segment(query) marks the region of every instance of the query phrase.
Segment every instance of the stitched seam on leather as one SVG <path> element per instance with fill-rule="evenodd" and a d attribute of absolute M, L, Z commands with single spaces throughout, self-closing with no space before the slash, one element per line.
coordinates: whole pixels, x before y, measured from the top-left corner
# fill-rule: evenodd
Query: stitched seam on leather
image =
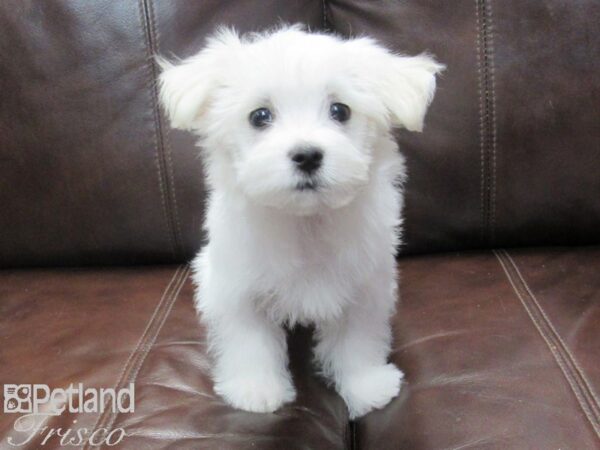
<path fill-rule="evenodd" d="M 121 386 L 125 385 L 124 379 L 125 380 L 127 372 L 129 372 L 133 364 L 133 360 L 147 340 L 150 334 L 150 330 L 157 319 L 158 313 L 161 309 L 163 304 L 170 297 L 166 295 L 172 291 L 171 287 L 175 284 L 179 283 L 181 279 L 180 271 L 183 266 L 179 266 L 171 278 L 167 286 L 163 292 L 159 301 L 156 305 L 149 320 L 133 350 L 129 355 L 122 368 L 117 379 L 117 382 L 114 387 L 115 391 Z M 98 415 L 98 418 L 91 430 L 97 430 L 107 420 L 107 416 L 110 414 L 109 409 L 105 407 L 104 412 Z M 91 448 L 88 441 L 81 449 L 86 450 Z"/>
<path fill-rule="evenodd" d="M 166 157 L 167 177 L 169 181 L 170 191 L 170 196 L 173 206 L 171 210 L 174 222 L 174 227 L 175 239 L 177 246 L 176 248 L 179 252 L 179 256 L 182 256 L 183 250 L 181 227 L 179 216 L 176 191 L 176 186 L 172 158 L 172 150 L 170 136 L 171 131 L 169 126 L 165 126 L 164 121 L 164 117 L 161 113 L 158 107 L 158 102 L 156 99 L 156 106 L 158 119 L 161 129 L 162 140 Z M 160 47 L 160 34 L 156 22 L 156 16 L 154 12 L 154 3 L 150 0 L 148 4 L 148 9 L 151 20 L 151 28 L 152 34 L 149 36 L 154 36 L 154 43 L 153 50 L 154 54 L 158 54 Z M 157 88 L 157 74 L 154 70 L 154 80 L 155 98 L 157 99 L 158 95 Z M 153 58 L 153 67 L 157 68 Z"/>
<path fill-rule="evenodd" d="M 475 0 L 476 16 L 476 38 L 479 106 L 480 159 L 481 221 L 481 238 L 484 243 L 490 243 L 494 240 L 495 206 L 495 164 L 496 136 L 494 80 L 493 67 L 493 43 L 491 19 L 492 14 L 491 5 L 485 0 Z"/>
<path fill-rule="evenodd" d="M 491 150 L 490 139 L 491 131 L 490 122 L 492 109 L 490 99 L 491 93 L 489 72 L 490 72 L 489 42 L 490 36 L 490 27 L 488 11 L 488 1 L 482 0 L 481 4 L 482 24 L 483 52 L 482 56 L 483 60 L 484 105 L 485 111 L 484 117 L 485 121 L 484 125 L 485 159 L 485 180 L 486 184 L 485 195 L 486 213 L 485 222 L 486 237 L 490 243 L 491 203 L 491 172 L 490 168 Z"/>
<path fill-rule="evenodd" d="M 578 373 L 574 368 L 573 362 L 565 353 L 561 348 L 560 341 L 553 332 L 549 322 L 544 319 L 543 311 L 539 310 L 538 305 L 530 293 L 524 280 L 520 275 L 518 268 L 508 253 L 505 250 L 493 251 L 522 305 L 550 351 L 563 374 L 564 375 L 584 414 L 592 426 L 598 438 L 600 438 L 600 422 L 596 412 L 594 403 L 590 399 L 589 392 L 586 392 L 586 384 L 577 378 Z"/>
<path fill-rule="evenodd" d="M 477 94 L 479 98 L 479 163 L 480 171 L 479 175 L 480 179 L 480 188 L 481 228 L 481 239 L 485 240 L 485 176 L 484 163 L 485 147 L 483 139 L 484 131 L 483 133 L 484 127 L 483 113 L 484 109 L 483 104 L 483 79 L 481 67 L 481 29 L 479 15 L 479 0 L 475 0 L 475 26 L 476 30 L 475 51 L 477 58 Z"/>
<path fill-rule="evenodd" d="M 512 267 L 515 274 L 524 290 L 523 294 L 525 298 L 529 297 L 532 301 L 533 312 L 536 312 L 539 319 L 539 323 L 542 329 L 546 328 L 545 333 L 549 340 L 548 344 L 553 352 L 556 351 L 569 371 L 565 375 L 568 379 L 572 380 L 580 390 L 580 394 L 584 397 L 594 416 L 595 423 L 600 427 L 600 416 L 598 413 L 598 406 L 594 400 L 596 399 L 587 381 L 572 355 L 568 350 L 564 342 L 554 327 L 530 289 L 523 277 L 516 263 L 506 250 L 501 250 L 504 256 Z"/>
<path fill-rule="evenodd" d="M 476 51 L 477 63 L 478 85 L 479 111 L 479 129 L 480 151 L 480 193 L 481 223 L 481 237 L 483 241 L 485 238 L 485 175 L 484 162 L 485 158 L 484 129 L 484 114 L 483 91 L 482 60 L 481 56 L 482 40 L 481 36 L 480 15 L 479 4 L 481 0 L 475 0 L 475 10 L 476 14 L 475 18 L 476 22 Z"/>
<path fill-rule="evenodd" d="M 175 285 L 174 292 L 170 300 L 165 304 L 167 305 L 165 311 L 161 316 L 155 330 L 144 349 L 142 351 L 138 360 L 139 362 L 136 366 L 132 366 L 133 368 L 130 376 L 125 385 L 129 383 L 135 383 L 140 371 L 158 336 L 171 312 L 188 275 L 190 270 L 189 266 L 187 266 L 177 284 Z M 107 432 L 110 432 L 120 413 L 116 412 L 111 414 L 112 416 L 105 426 Z"/>
<path fill-rule="evenodd" d="M 172 250 L 173 256 L 176 258 L 179 253 L 180 246 L 176 223 L 171 203 L 172 195 L 171 179 L 169 177 L 165 152 L 163 130 L 160 111 L 158 105 L 157 78 L 157 71 L 156 64 L 153 58 L 154 50 L 154 36 L 152 19 L 149 11 L 148 0 L 139 0 L 139 6 L 145 39 L 147 64 L 149 75 L 153 117 L 155 129 L 155 134 L 154 138 L 156 154 L 156 161 L 162 204 L 168 229 L 168 235 Z"/>
<path fill-rule="evenodd" d="M 328 20 L 326 10 L 326 0 L 322 0 L 322 24 L 323 30 L 328 30 Z"/>
<path fill-rule="evenodd" d="M 160 299 L 153 311 L 153 312 L 136 345 L 133 350 L 129 355 L 117 379 L 117 382 L 114 387 L 115 391 L 119 386 L 123 385 L 123 379 L 131 364 L 133 357 L 137 354 L 149 332 L 151 326 L 154 322 L 157 314 L 171 289 L 174 281 L 178 279 L 181 266 L 179 266 L 171 278 Z M 97 430 L 101 423 L 105 422 L 105 416 L 108 415 L 107 409 L 105 408 L 105 412 L 99 415 L 92 429 L 92 430 Z M 88 441 L 81 449 L 85 450 L 90 448 Z"/>
<path fill-rule="evenodd" d="M 489 112 L 490 117 L 491 149 L 491 179 L 490 194 L 491 198 L 490 203 L 490 221 L 489 225 L 490 229 L 490 241 L 493 246 L 495 239 L 496 217 L 496 165 L 497 143 L 496 103 L 495 73 L 494 56 L 495 47 L 494 46 L 494 34 L 493 17 L 492 0 L 488 0 L 487 7 L 488 23 L 488 46 L 487 44 L 488 53 L 489 86 L 491 94 L 491 100 Z"/>
<path fill-rule="evenodd" d="M 589 399 L 598 421 L 600 422 L 600 402 L 594 390 L 588 380 L 583 370 L 555 327 L 543 308 L 532 291 L 511 255 L 506 251 L 504 249 L 504 253 L 513 266 L 523 285 L 529 295 L 539 310 L 543 318 L 546 322 L 553 333 L 556 337 L 560 344 L 559 348 L 566 353 L 566 357 L 573 365 L 585 386 L 584 392 L 587 392 L 591 398 Z"/>
<path fill-rule="evenodd" d="M 162 207 L 166 226 L 167 236 L 174 256 L 175 254 L 175 245 L 169 221 L 169 213 L 165 198 L 165 191 L 160 160 L 160 153 L 158 139 L 156 133 L 154 135 L 155 159 L 155 164 L 157 168 Z M 139 13 L 142 26 L 142 31 L 145 38 L 146 54 L 147 64 L 149 69 L 148 74 L 149 84 L 153 93 L 154 89 L 153 85 L 154 79 L 150 50 L 147 42 L 148 38 L 145 4 L 145 0 L 139 0 L 138 5 Z M 152 94 L 152 110 L 155 129 L 157 129 L 156 120 L 156 115 L 154 101 L 154 97 Z"/>

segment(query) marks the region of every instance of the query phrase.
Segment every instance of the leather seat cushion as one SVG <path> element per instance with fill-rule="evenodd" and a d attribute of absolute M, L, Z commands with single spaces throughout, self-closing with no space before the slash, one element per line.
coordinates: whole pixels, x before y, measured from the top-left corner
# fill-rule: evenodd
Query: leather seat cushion
<path fill-rule="evenodd" d="M 290 335 L 291 368 L 299 392 L 297 402 L 274 414 L 253 414 L 231 409 L 213 393 L 204 333 L 193 308 L 193 288 L 186 266 L 95 269 L 21 270 L 0 272 L 0 339 L 2 346 L 0 357 L 0 384 L 46 384 L 53 388 L 67 388 L 70 383 L 103 388 L 126 387 L 135 382 L 135 412 L 118 414 L 66 413 L 49 418 L 46 424 L 49 428 L 123 428 L 128 435 L 122 442 L 123 448 L 258 448 L 262 449 L 301 448 L 344 448 L 348 432 L 348 416 L 342 400 L 314 376 L 309 353 L 311 335 L 305 330 L 298 330 Z M 0 414 L 0 448 L 6 446 L 9 438 L 21 443 L 26 435 L 13 431 L 14 422 L 19 414 Z M 42 448 L 42 435 L 20 449 L 59 448 L 59 439 L 53 436 Z"/>
<path fill-rule="evenodd" d="M 343 401 L 317 377 L 311 363 L 311 330 L 295 329 L 289 337 L 292 370 L 299 400 L 274 414 L 255 414 L 232 410 L 212 392 L 204 331 L 193 310 L 193 289 L 186 266 L 91 269 L 19 270 L 0 272 L 0 339 L 3 343 L 0 368 L 0 383 L 41 383 L 65 388 L 71 383 L 82 383 L 87 387 L 120 387 L 134 381 L 136 390 L 135 413 L 62 415 L 50 418 L 48 427 L 68 427 L 76 419 L 80 427 L 122 427 L 129 435 L 123 443 L 125 448 L 257 448 L 266 449 L 325 448 L 385 449 L 480 448 L 600 448 L 600 366 L 600 304 L 600 248 L 547 249 L 439 255 L 402 258 L 401 262 L 401 297 L 394 322 L 395 340 L 392 358 L 407 375 L 401 395 L 388 406 L 350 425 Z M 3 447 L 10 436 L 19 437 L 13 429 L 15 414 L 0 415 Z M 40 448 L 41 437 L 21 448 Z M 58 441 L 50 440 L 43 448 L 54 448 Z"/>
<path fill-rule="evenodd" d="M 506 251 L 407 258 L 402 260 L 402 297 L 395 322 L 395 345 L 392 358 L 405 372 L 407 382 L 400 396 L 386 410 L 374 412 L 356 425 L 354 436 L 355 448 L 366 449 L 396 448 L 419 449 L 457 448 L 498 449 L 600 448 L 600 327 L 600 276 L 600 248 L 561 249 Z"/>

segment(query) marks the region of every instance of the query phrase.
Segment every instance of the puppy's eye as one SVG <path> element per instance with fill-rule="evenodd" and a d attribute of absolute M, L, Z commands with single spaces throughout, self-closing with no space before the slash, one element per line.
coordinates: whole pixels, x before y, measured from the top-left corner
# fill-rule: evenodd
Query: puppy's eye
<path fill-rule="evenodd" d="M 259 129 L 265 127 L 271 123 L 273 119 L 273 115 L 269 109 L 262 107 L 264 108 L 259 108 L 251 112 L 249 116 L 249 120 L 252 126 Z"/>
<path fill-rule="evenodd" d="M 349 107 L 345 104 L 341 103 L 331 103 L 329 114 L 332 119 L 341 123 L 345 122 L 349 120 L 351 115 L 351 111 Z"/>

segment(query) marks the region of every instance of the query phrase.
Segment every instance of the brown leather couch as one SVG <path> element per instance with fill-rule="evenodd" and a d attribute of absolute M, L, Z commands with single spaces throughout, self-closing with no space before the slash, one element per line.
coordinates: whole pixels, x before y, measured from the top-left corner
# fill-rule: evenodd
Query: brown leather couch
<path fill-rule="evenodd" d="M 65 413 L 44 418 L 45 429 L 17 448 L 61 448 L 58 436 L 46 437 L 51 428 L 124 429 L 128 435 L 117 447 L 132 449 L 600 449 L 600 234 L 600 3 L 596 0 L 405 0 L 401 1 L 301 0 L 3 0 L 0 4 L 0 266 L 0 384 L 40 384 L 65 388 L 71 383 L 108 388 L 135 385 L 135 413 Z M 188 261 L 201 244 L 203 171 L 190 135 L 170 130 L 157 105 L 155 53 L 185 57 L 198 50 L 216 24 L 231 24 L 244 31 L 264 28 L 280 21 L 307 23 L 314 30 L 328 29 L 344 35 L 371 34 L 395 50 L 412 54 L 428 50 L 448 65 L 422 134 L 397 133 L 411 172 L 406 195 L 404 246 L 399 257 L 402 279 L 392 358 L 406 373 L 407 381 L 399 397 L 384 409 L 350 424 L 343 401 L 316 376 L 310 362 L 311 330 L 297 329 L 290 333 L 291 364 L 299 400 L 274 414 L 252 414 L 231 409 L 212 392 L 204 331 L 194 315 Z M 18 413 L 0 414 L 0 449 L 13 448 L 25 435 L 14 428 Z"/>

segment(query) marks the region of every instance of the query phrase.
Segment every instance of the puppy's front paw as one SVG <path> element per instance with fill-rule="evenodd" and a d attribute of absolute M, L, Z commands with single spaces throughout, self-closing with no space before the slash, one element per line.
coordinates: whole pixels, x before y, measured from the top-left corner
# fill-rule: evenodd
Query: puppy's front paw
<path fill-rule="evenodd" d="M 372 410 L 382 408 L 399 393 L 403 377 L 403 373 L 392 364 L 382 365 L 383 366 L 368 367 L 364 369 L 346 377 L 340 385 L 339 392 L 346 402 L 351 420 L 362 416 Z"/>
<path fill-rule="evenodd" d="M 216 383 L 214 388 L 216 393 L 226 400 L 227 403 L 236 408 L 252 412 L 264 413 L 273 412 L 286 403 L 294 401 L 296 396 L 295 390 L 289 378 L 285 376 L 261 376 L 240 374 L 239 376 Z"/>

